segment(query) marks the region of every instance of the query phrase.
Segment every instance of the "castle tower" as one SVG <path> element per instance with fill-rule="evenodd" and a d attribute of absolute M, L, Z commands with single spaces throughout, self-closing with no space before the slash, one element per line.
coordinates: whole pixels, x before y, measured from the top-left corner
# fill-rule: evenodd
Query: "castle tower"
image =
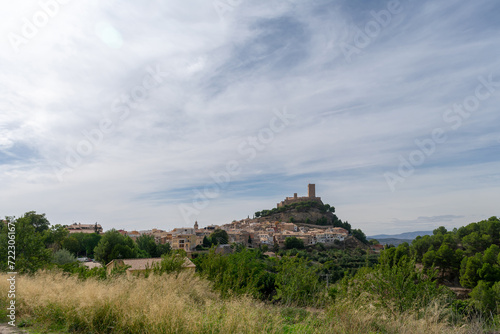
<path fill-rule="evenodd" d="M 309 198 L 313 198 L 317 197 L 315 195 L 315 184 L 308 184 L 308 196 Z"/>
<path fill-rule="evenodd" d="M 198 230 L 198 225 L 197 221 L 195 221 L 194 228 L 196 230 Z"/>

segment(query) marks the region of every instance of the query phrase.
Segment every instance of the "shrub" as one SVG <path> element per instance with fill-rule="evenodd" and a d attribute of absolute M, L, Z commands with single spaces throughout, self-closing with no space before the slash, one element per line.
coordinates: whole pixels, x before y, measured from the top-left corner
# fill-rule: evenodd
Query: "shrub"
<path fill-rule="evenodd" d="M 75 256 L 69 251 L 65 249 L 61 249 L 57 251 L 52 255 L 52 262 L 59 265 L 64 265 L 70 263 L 76 262 L 77 260 Z"/>

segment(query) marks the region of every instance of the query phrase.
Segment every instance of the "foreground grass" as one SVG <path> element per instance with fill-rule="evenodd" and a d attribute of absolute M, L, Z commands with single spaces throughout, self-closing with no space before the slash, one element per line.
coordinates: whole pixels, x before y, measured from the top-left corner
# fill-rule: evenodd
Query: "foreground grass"
<path fill-rule="evenodd" d="M 482 333 L 481 324 L 477 323 L 453 327 L 444 320 L 447 316 L 437 303 L 418 314 L 401 314 L 395 318 L 372 306 L 344 300 L 336 303 L 325 310 L 317 310 L 269 305 L 247 297 L 235 297 L 222 299 L 212 290 L 209 282 L 191 273 L 182 273 L 178 276 L 173 275 L 153 276 L 146 278 L 130 278 L 122 277 L 101 281 L 90 279 L 84 281 L 57 273 L 40 273 L 34 276 L 17 276 L 17 323 L 28 325 L 43 331 L 94 333 L 413 333 Z M 7 275 L 0 275 L 0 305 L 3 311 L 7 305 Z M 6 320 L 4 312 L 2 322 Z"/>

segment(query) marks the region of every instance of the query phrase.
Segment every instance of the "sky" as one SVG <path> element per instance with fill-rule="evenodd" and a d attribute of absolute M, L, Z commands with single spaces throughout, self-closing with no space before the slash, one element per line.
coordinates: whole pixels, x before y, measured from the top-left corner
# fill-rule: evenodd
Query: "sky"
<path fill-rule="evenodd" d="M 308 183 L 316 184 L 316 194 L 334 207 L 339 218 L 370 235 L 432 230 L 442 225 L 450 229 L 499 215 L 500 175 L 500 2 L 492 0 L 373 1 L 345 0 L 233 0 L 107 1 L 41 0 L 4 4 L 0 16 L 0 216 L 19 216 L 28 211 L 45 213 L 51 224 L 100 223 L 106 231 L 112 228 L 134 230 L 192 226 L 196 220 L 200 226 L 227 224 L 273 207 L 287 196 L 306 196 Z"/>

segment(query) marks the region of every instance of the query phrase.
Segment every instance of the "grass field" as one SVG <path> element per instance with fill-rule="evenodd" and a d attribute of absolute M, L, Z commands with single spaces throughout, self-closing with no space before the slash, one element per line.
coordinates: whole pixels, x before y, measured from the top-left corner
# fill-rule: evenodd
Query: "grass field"
<path fill-rule="evenodd" d="M 153 276 L 146 278 L 131 278 L 121 277 L 101 281 L 93 279 L 82 280 L 57 273 L 46 272 L 31 276 L 17 276 L 17 324 L 43 331 L 93 333 L 412 333 L 483 333 L 480 322 L 453 326 L 448 324 L 449 315 L 436 303 L 416 314 L 400 314 L 396 317 L 388 315 L 374 306 L 347 300 L 338 301 L 324 309 L 310 309 L 268 304 L 246 297 L 232 297 L 223 299 L 212 290 L 209 282 L 191 273 L 182 273 L 178 276 L 173 275 Z M 0 284 L 2 319 L 6 319 L 5 314 L 8 287 L 5 275 L 0 275 Z"/>

